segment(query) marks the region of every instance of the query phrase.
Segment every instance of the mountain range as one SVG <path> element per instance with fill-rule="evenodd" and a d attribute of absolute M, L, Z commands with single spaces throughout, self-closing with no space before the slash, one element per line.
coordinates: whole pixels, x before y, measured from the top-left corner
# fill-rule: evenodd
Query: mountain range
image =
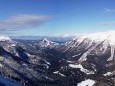
<path fill-rule="evenodd" d="M 50 41 L 46 38 L 42 39 L 43 40 L 29 41 L 23 41 L 10 39 L 9 37 L 5 36 L 1 36 L 0 39 L 0 75 L 3 77 L 7 77 L 9 81 L 10 80 L 13 80 L 19 84 L 23 86 L 115 86 L 115 32 L 114 30 L 112 31 L 102 32 L 98 33 L 94 33 L 82 36 L 76 39 L 73 39 L 69 41 L 63 43 Z M 6 86 L 4 82 L 1 79 L 0 82 L 4 86 Z"/>

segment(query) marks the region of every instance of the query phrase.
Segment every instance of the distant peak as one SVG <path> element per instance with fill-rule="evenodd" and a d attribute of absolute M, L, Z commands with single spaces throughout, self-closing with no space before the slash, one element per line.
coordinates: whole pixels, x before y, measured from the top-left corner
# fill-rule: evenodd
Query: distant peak
<path fill-rule="evenodd" d="M 46 38 L 45 38 L 41 41 L 48 42 L 50 41 Z"/>
<path fill-rule="evenodd" d="M 11 39 L 7 36 L 0 36 L 0 41 L 11 41 Z"/>
<path fill-rule="evenodd" d="M 38 45 L 41 47 L 45 47 L 57 45 L 59 43 L 53 42 L 51 41 L 46 38 L 44 38 L 44 39 L 40 41 Z"/>
<path fill-rule="evenodd" d="M 39 44 L 41 47 L 45 47 L 49 46 L 51 42 L 46 38 L 45 38 L 39 42 Z"/>

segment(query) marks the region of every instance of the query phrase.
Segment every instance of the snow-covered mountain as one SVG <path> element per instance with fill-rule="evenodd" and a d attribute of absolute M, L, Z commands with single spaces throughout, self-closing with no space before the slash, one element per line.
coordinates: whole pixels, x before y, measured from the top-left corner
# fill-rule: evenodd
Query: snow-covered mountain
<path fill-rule="evenodd" d="M 93 54 L 98 55 L 103 55 L 107 53 L 108 52 L 110 52 L 110 56 L 108 57 L 107 61 L 110 61 L 114 59 L 115 57 L 114 58 L 115 54 L 114 52 L 115 50 L 115 31 L 108 31 L 106 32 L 94 33 L 80 37 L 80 38 L 67 42 L 65 44 L 67 47 L 66 52 L 67 50 L 69 51 L 73 49 L 73 50 L 76 49 L 76 52 L 81 51 L 81 50 L 85 52 L 81 55 L 81 56 L 79 60 L 79 62 L 85 61 L 87 60 L 87 56 L 92 54 L 93 56 Z"/>
<path fill-rule="evenodd" d="M 99 80 L 100 75 L 104 77 L 104 79 L 108 80 L 107 77 L 111 77 L 111 81 L 113 81 L 112 77 L 114 77 L 115 73 L 115 55 L 115 32 L 114 30 L 112 31 L 102 32 L 98 33 L 94 33 L 82 36 L 77 39 L 72 40 L 67 42 L 62 45 L 61 45 L 56 49 L 64 54 L 64 58 L 62 59 L 66 60 L 67 63 L 64 63 L 69 65 L 69 67 L 70 67 L 77 70 L 78 69 L 80 69 L 80 71 L 86 74 L 85 79 L 87 75 L 88 77 L 89 78 L 97 81 L 98 80 L 93 77 L 92 79 L 91 76 L 97 76 Z M 62 70 L 64 71 L 65 66 L 62 66 L 60 70 L 62 71 Z M 110 74 L 109 76 L 103 76 L 107 73 L 111 73 Z M 79 76 L 79 78 L 84 79 L 82 78 L 81 78 L 83 74 L 82 73 L 80 78 Z M 108 83 L 105 82 L 103 86 Z M 66 76 L 64 73 L 63 74 Z M 97 84 L 96 86 L 98 86 Z M 111 84 L 110 86 L 112 86 Z"/>

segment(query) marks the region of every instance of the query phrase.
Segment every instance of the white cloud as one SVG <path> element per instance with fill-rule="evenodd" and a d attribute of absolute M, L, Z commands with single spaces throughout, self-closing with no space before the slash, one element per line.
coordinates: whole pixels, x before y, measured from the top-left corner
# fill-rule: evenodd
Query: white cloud
<path fill-rule="evenodd" d="M 20 15 L 12 16 L 6 19 L 0 20 L 0 29 L 6 30 L 10 30 L 15 29 L 15 30 L 28 28 L 33 27 L 38 27 L 43 23 L 49 20 L 49 17 L 48 16 L 38 15 L 34 15 L 22 14 L 18 14 Z"/>
<path fill-rule="evenodd" d="M 54 37 L 58 37 L 69 38 L 70 37 L 71 38 L 75 38 L 88 34 L 86 33 L 76 33 L 74 34 L 58 34 L 54 35 Z"/>

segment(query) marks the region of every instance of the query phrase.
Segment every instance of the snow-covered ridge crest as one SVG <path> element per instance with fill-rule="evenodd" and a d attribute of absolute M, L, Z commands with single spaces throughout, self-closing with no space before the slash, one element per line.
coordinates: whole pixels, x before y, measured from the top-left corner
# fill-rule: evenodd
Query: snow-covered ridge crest
<path fill-rule="evenodd" d="M 11 41 L 11 39 L 7 36 L 0 36 L 0 41 Z"/>
<path fill-rule="evenodd" d="M 115 45 L 115 30 L 110 30 L 112 31 L 101 32 L 97 33 L 93 33 L 86 35 L 83 36 L 78 39 L 78 42 L 80 42 L 84 40 L 84 39 L 88 39 L 94 41 L 95 42 L 106 41 L 111 45 Z"/>

